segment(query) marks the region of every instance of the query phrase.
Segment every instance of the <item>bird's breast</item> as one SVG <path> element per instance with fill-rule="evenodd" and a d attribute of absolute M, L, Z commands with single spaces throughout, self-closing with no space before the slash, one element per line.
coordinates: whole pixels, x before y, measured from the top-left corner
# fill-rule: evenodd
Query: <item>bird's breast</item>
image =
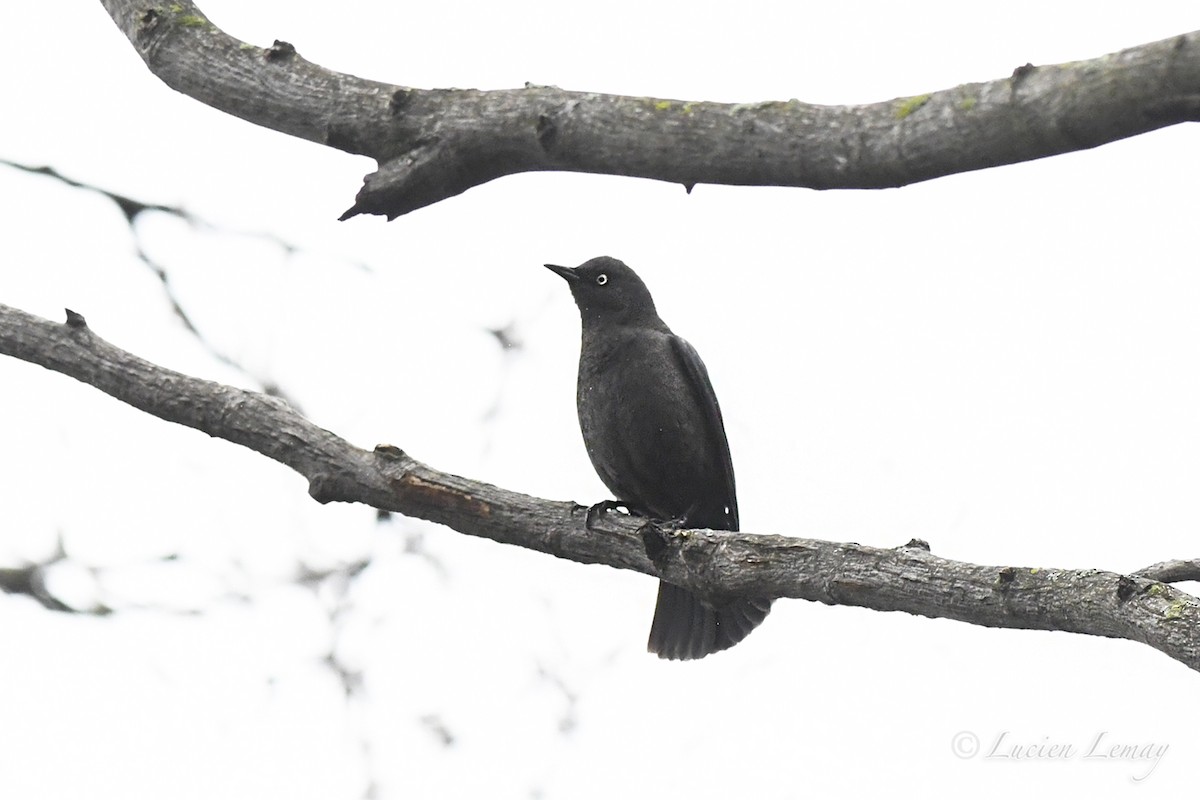
<path fill-rule="evenodd" d="M 666 336 L 649 332 L 639 336 L 617 337 L 589 349 L 586 342 L 581 356 L 577 394 L 579 421 L 587 452 L 599 476 L 617 498 L 663 519 L 684 516 L 718 483 L 715 447 L 726 447 L 725 442 L 707 442 L 705 417 Z"/>

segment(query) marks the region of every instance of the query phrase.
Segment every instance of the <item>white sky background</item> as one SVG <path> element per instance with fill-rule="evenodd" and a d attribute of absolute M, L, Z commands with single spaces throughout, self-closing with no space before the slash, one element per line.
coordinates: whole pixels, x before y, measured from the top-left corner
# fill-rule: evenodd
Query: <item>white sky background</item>
<path fill-rule="evenodd" d="M 149 202 L 178 203 L 218 228 L 194 230 L 167 216 L 140 220 L 142 240 L 207 338 L 252 369 L 280 383 L 316 422 L 364 446 L 390 441 L 434 466 L 535 495 L 590 503 L 607 495 L 587 462 L 573 414 L 579 318 L 562 283 L 539 266 L 612 254 L 646 278 L 665 319 L 703 353 L 721 399 L 734 452 L 744 529 L 891 546 L 921 536 L 941 555 L 978 563 L 1130 571 L 1167 558 L 1196 556 L 1200 514 L 1200 268 L 1196 255 L 1196 130 L 1181 126 L 1081 153 L 875 193 L 672 185 L 611 177 L 545 174 L 508 177 L 390 223 L 374 217 L 337 222 L 373 163 L 250 125 L 171 92 L 150 74 L 97 2 L 5 4 L 0 9 L 1 158 L 42 165 Z M 143 415 L 90 388 L 28 364 L 0 360 L 0 564 L 46 557 L 61 533 L 71 558 L 50 577 L 67 601 L 98 599 L 127 610 L 103 619 L 49 613 L 23 598 L 0 597 L 0 782 L 10 798 L 358 798 L 373 779 L 382 797 L 609 798 L 614 796 L 813 797 L 889 792 L 1007 797 L 1035 786 L 1100 796 L 1189 793 L 1200 744 L 1197 675 L 1143 645 L 1063 634 L 989 630 L 952 622 L 785 601 L 744 645 L 697 663 L 663 663 L 643 652 L 656 586 L 642 575 L 585 567 L 401 519 L 377 527 L 370 509 L 313 504 L 300 477 L 250 452 Z M 935 3 L 768 4 L 562 3 L 298 3 L 206 0 L 201 9 L 227 32 L 260 46 L 282 38 L 322 66 L 412 86 L 506 88 L 525 83 L 694 100 L 868 102 L 1005 76 L 1016 66 L 1087 58 L 1200 27 L 1194 4 L 1007 3 L 978 9 Z M 101 197 L 0 167 L 0 301 L 56 320 L 70 306 L 114 344 L 179 371 L 245 385 L 181 328 L 116 209 Z M 329 621 L 336 592 L 313 594 L 289 581 L 299 562 L 324 568 L 369 554 L 374 561 L 348 590 L 337 626 Z M 955 758 L 951 740 L 964 730 L 992 743 L 1071 745 L 1072 757 L 1013 761 Z M 1081 758 L 1098 735 L 1107 743 L 1170 746 L 1158 764 Z M 323 659 L 331 650 L 365 679 L 350 707 Z M 512 323 L 525 347 L 505 357 L 485 329 Z M 233 231 L 268 232 L 302 247 L 298 255 Z M 417 534 L 429 558 L 402 552 Z"/>

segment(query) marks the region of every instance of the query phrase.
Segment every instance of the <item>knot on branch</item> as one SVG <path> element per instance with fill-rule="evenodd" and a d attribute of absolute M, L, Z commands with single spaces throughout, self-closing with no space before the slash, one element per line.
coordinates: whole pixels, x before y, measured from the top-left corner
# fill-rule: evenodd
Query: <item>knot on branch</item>
<path fill-rule="evenodd" d="M 366 177 L 352 207 L 343 213 L 339 219 L 344 221 L 360 214 L 383 214 L 390 220 L 448 197 L 462 193 L 477 183 L 459 160 L 462 154 L 436 137 L 419 139 L 412 148 L 380 164 L 379 169 Z"/>
<path fill-rule="evenodd" d="M 290 43 L 280 40 L 275 40 L 272 46 L 264 50 L 264 59 L 269 62 L 280 62 L 289 60 L 297 54 L 296 48 Z"/>
<path fill-rule="evenodd" d="M 657 569 L 662 570 L 670 559 L 671 551 L 669 535 L 671 531 L 663 525 L 654 521 L 648 521 L 639 528 L 639 530 L 647 556 Z"/>
<path fill-rule="evenodd" d="M 997 582 L 1002 593 L 1007 591 L 1015 579 L 1017 570 L 1011 567 L 1004 567 L 999 572 L 997 576 Z"/>
<path fill-rule="evenodd" d="M 343 494 L 340 490 L 338 481 L 331 475 L 327 473 L 317 473 L 312 476 L 309 483 L 309 495 L 319 503 L 325 504 L 343 499 Z"/>

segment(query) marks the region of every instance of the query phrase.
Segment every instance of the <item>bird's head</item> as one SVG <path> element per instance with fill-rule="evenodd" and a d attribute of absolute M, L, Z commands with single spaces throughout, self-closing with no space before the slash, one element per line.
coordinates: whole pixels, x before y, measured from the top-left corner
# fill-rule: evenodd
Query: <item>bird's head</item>
<path fill-rule="evenodd" d="M 578 267 L 572 268 L 548 264 L 544 265 L 565 279 L 580 310 L 584 325 L 595 324 L 642 324 L 661 325 L 651 294 L 643 282 L 633 270 L 621 261 L 606 256 L 589 259 Z"/>

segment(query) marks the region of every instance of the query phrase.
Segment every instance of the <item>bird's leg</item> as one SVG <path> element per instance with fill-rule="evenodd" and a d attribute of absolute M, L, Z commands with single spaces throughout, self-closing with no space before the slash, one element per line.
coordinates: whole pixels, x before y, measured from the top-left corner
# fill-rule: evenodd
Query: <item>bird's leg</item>
<path fill-rule="evenodd" d="M 585 523 L 586 530 L 593 531 L 595 523 L 599 517 L 614 509 L 623 508 L 629 511 L 629 507 L 623 502 L 616 500 L 605 500 L 594 504 L 588 508 Z"/>
<path fill-rule="evenodd" d="M 605 500 L 594 504 L 588 508 L 585 525 L 588 530 L 592 530 L 597 520 L 605 514 L 614 509 L 623 509 L 631 516 L 650 519 L 651 515 L 648 511 L 624 501 L 616 500 Z"/>

